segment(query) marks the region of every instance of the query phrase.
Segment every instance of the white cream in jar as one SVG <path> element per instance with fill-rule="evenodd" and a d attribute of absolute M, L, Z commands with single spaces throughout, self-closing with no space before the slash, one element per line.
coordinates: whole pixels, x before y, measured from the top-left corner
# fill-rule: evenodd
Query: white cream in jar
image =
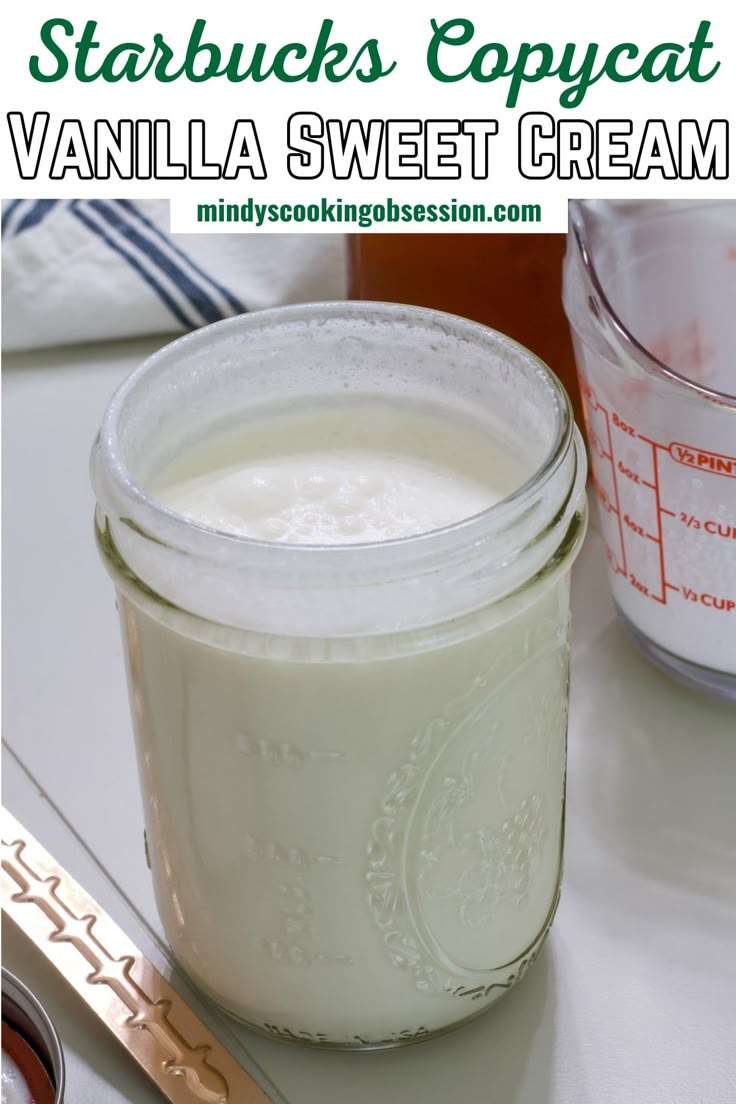
<path fill-rule="evenodd" d="M 394 1044 L 429 1036 L 472 1016 L 507 990 L 532 961 L 552 919 L 559 891 L 564 801 L 567 676 L 568 568 L 584 529 L 581 454 L 567 426 L 561 448 L 559 426 L 531 445 L 466 404 L 441 404 L 440 396 L 333 391 L 314 401 L 269 403 L 238 418 L 210 419 L 210 433 L 192 433 L 188 418 L 177 449 L 162 449 L 153 463 L 131 448 L 131 465 L 148 469 L 141 517 L 97 513 L 101 547 L 118 585 L 155 886 L 166 935 L 183 966 L 224 1007 L 251 1025 L 280 1038 L 354 1047 Z M 458 319 L 407 312 L 439 364 L 468 355 L 464 343 L 497 341 L 499 336 Z M 401 337 L 415 348 L 418 332 L 401 330 L 406 308 L 342 307 L 359 318 L 386 311 L 394 366 L 401 365 Z M 539 465 L 556 441 L 559 454 L 544 488 L 534 487 Z M 462 338 L 445 350 L 435 318 Z M 501 353 L 522 364 L 526 352 L 502 339 Z M 171 532 L 188 532 L 198 549 L 177 547 Z M 552 382 L 549 393 L 564 423 L 565 404 Z M 98 499 L 115 498 L 104 478 L 98 474 Z M 326 307 L 300 309 L 315 312 L 324 343 Z M 530 372 L 545 387 L 549 378 L 532 359 Z M 151 543 L 152 507 L 162 527 Z"/>
<path fill-rule="evenodd" d="M 164 505 L 208 527 L 248 538 L 294 544 L 331 544 L 370 543 L 402 538 L 438 529 L 478 514 L 517 489 L 530 473 L 511 450 L 473 424 L 372 401 L 265 417 L 193 449 L 158 474 L 151 490 Z"/>

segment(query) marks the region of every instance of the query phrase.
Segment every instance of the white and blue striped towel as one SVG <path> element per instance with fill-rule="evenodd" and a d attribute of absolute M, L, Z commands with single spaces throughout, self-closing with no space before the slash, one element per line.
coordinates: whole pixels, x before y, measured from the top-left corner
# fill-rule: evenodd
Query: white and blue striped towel
<path fill-rule="evenodd" d="M 344 239 L 339 235 L 171 234 L 168 229 L 168 202 L 157 200 L 9 200 L 2 205 L 3 347 L 6 351 L 74 342 L 189 330 L 230 315 L 285 303 L 345 297 Z"/>

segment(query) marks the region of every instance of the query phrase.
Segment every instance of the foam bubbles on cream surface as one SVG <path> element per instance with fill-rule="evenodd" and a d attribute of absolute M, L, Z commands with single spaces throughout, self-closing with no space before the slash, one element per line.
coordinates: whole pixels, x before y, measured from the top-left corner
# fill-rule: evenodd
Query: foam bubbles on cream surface
<path fill-rule="evenodd" d="M 14 1060 L 3 1049 L 2 1056 L 1 1095 L 2 1104 L 33 1104 L 33 1099 L 27 1081 Z"/>
<path fill-rule="evenodd" d="M 339 544 L 377 542 L 431 531 L 473 516 L 501 500 L 525 481 L 529 474 L 517 458 L 476 424 L 371 401 L 257 419 L 242 429 L 200 444 L 161 471 L 151 491 L 165 506 L 213 529 L 256 539 L 297 544 Z"/>

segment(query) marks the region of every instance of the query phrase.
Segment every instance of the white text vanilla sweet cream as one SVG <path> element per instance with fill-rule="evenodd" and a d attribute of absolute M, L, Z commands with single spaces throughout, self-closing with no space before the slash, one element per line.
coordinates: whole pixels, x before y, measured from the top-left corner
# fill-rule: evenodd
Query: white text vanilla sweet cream
<path fill-rule="evenodd" d="M 400 1043 L 431 1035 L 474 1015 L 508 989 L 533 960 L 552 919 L 559 891 L 563 822 L 568 661 L 568 570 L 584 530 L 582 451 L 570 431 L 566 402 L 544 368 L 513 343 L 468 322 L 407 308 L 353 304 L 286 309 L 215 326 L 164 350 L 128 381 L 111 405 L 93 461 L 101 548 L 118 587 L 155 885 L 165 932 L 183 967 L 225 1008 L 262 1031 L 287 1039 L 354 1047 Z"/>

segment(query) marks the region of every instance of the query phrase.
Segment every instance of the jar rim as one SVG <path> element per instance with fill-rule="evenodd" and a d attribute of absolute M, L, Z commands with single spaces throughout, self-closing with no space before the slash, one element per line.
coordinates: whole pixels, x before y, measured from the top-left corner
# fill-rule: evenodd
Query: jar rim
<path fill-rule="evenodd" d="M 271 308 L 225 319 L 201 328 L 164 345 L 141 363 L 115 391 L 106 409 L 92 454 L 91 477 L 97 500 L 105 512 L 112 510 L 122 522 L 143 536 L 182 552 L 221 562 L 246 561 L 250 567 L 272 556 L 277 547 L 281 572 L 292 562 L 301 571 L 316 562 L 349 571 L 370 556 L 375 567 L 382 560 L 424 560 L 425 554 L 435 556 L 441 545 L 446 552 L 488 539 L 489 532 L 503 532 L 524 514 L 533 499 L 554 476 L 568 455 L 575 431 L 570 401 L 560 381 L 540 358 L 510 337 L 477 322 L 434 309 L 377 301 L 326 301 Z M 134 479 L 122 455 L 118 429 L 121 413 L 149 373 L 184 350 L 190 353 L 233 331 L 266 332 L 296 322 L 348 320 L 352 319 L 401 323 L 440 330 L 479 346 L 515 352 L 538 374 L 554 396 L 556 416 L 553 439 L 545 458 L 523 483 L 508 495 L 480 512 L 443 527 L 385 541 L 324 544 L 274 542 L 218 530 L 180 514 L 162 504 Z"/>

